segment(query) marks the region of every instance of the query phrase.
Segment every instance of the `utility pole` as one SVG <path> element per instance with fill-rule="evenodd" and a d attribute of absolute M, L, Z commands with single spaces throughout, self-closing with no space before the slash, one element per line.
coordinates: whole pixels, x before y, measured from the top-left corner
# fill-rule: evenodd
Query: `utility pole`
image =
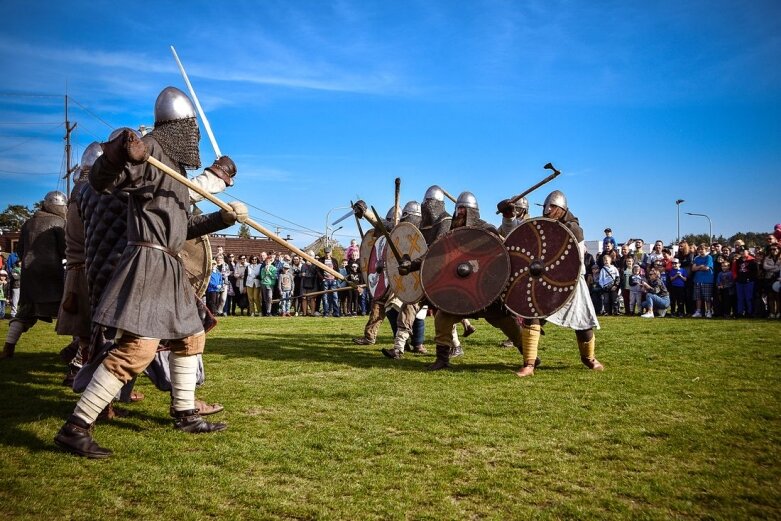
<path fill-rule="evenodd" d="M 71 145 L 70 136 L 72 132 L 76 127 L 78 123 L 74 123 L 71 127 L 68 117 L 68 96 L 66 93 L 65 98 L 65 127 L 66 131 L 65 138 L 66 170 L 65 176 L 66 182 L 66 197 L 69 197 L 71 190 L 71 186 L 70 186 L 72 170 L 71 165 Z"/>

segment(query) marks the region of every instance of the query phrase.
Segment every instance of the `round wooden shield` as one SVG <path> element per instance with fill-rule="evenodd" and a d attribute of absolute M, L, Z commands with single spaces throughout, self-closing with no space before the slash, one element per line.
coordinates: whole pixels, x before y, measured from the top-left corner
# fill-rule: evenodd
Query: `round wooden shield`
<path fill-rule="evenodd" d="M 211 273 L 211 248 L 208 236 L 204 235 L 186 241 L 183 250 L 178 254 L 185 269 L 186 274 L 198 297 L 203 297 L 207 289 Z"/>
<path fill-rule="evenodd" d="M 432 243 L 423 259 L 421 270 L 421 278 L 424 294 L 434 306 L 448 313 L 459 315 L 469 315 L 484 309 L 500 296 L 508 281 L 510 265 L 509 255 L 499 237 L 481 228 L 469 227 L 460 227 L 447 233 Z"/>
<path fill-rule="evenodd" d="M 371 230 L 365 234 L 360 248 L 361 260 L 361 267 L 369 292 L 373 298 L 378 298 L 383 296 L 387 292 L 388 284 L 387 269 L 383 269 L 380 274 L 376 271 L 378 263 L 384 264 L 385 260 L 385 252 L 387 245 L 385 237 L 375 230 Z"/>
<path fill-rule="evenodd" d="M 423 296 L 423 290 L 420 278 L 420 271 L 415 271 L 403 276 L 398 273 L 398 262 L 391 249 L 387 247 L 386 256 L 386 263 L 390 287 L 396 296 L 404 303 L 411 304 L 418 302 Z M 421 232 L 413 224 L 404 222 L 396 225 L 390 234 L 391 239 L 401 255 L 408 255 L 412 261 L 426 254 L 427 248 L 426 242 Z"/>
<path fill-rule="evenodd" d="M 368 281 L 368 264 L 371 251 L 374 246 L 375 239 L 375 230 L 370 228 L 364 235 L 359 249 L 360 255 L 359 259 L 360 261 L 360 268 L 364 281 Z"/>
<path fill-rule="evenodd" d="M 505 240 L 505 245 L 511 261 L 510 279 L 502 298 L 506 307 L 515 314 L 525 318 L 544 318 L 554 313 L 568 302 L 573 296 L 580 277 L 582 260 L 576 238 L 568 228 L 556 220 L 540 217 L 523 222 L 509 234 Z"/>

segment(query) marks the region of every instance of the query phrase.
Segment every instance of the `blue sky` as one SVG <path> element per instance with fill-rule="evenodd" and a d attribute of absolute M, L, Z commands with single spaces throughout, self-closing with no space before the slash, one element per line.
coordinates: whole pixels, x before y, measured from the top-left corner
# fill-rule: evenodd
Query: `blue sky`
<path fill-rule="evenodd" d="M 253 218 L 304 246 L 342 213 L 351 200 L 362 198 L 383 213 L 393 204 L 393 179 L 401 177 L 401 201 L 420 199 L 428 186 L 438 183 L 454 195 L 466 189 L 476 193 L 485 219 L 498 224 L 495 203 L 526 189 L 550 173 L 541 167 L 550 160 L 563 175 L 530 196 L 531 203 L 542 202 L 550 189 L 564 190 L 589 239 L 599 239 L 610 225 L 618 239 L 675 240 L 677 199 L 681 197 L 681 233 L 707 233 L 707 219 L 685 215 L 687 211 L 711 216 L 714 234 L 770 230 L 781 218 L 777 202 L 781 186 L 781 9 L 779 1 L 724 2 L 420 1 L 135 2 L 127 6 L 109 2 L 2 2 L 0 14 L 6 23 L 0 37 L 0 204 L 32 204 L 50 190 L 64 187 L 63 96 L 68 88 L 76 163 L 89 142 L 104 140 L 114 127 L 152 125 L 154 99 L 166 85 L 186 89 L 168 47 L 176 46 L 224 153 L 234 158 L 239 170 L 236 185 L 221 197 L 249 202 Z M 358 234 L 352 220 L 335 234 L 345 244 Z M 202 158 L 207 165 L 215 156 L 203 131 Z"/>

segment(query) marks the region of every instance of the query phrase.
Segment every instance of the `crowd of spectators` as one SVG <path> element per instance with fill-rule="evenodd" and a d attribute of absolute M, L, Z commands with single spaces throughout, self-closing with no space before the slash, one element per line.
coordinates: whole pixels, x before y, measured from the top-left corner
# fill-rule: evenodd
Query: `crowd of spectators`
<path fill-rule="evenodd" d="M 595 309 L 600 315 L 638 315 L 645 318 L 661 317 L 724 318 L 781 318 L 781 226 L 777 225 L 774 233 L 768 233 L 765 246 L 750 249 L 739 239 L 731 246 L 719 243 L 690 245 L 685 239 L 674 248 L 656 240 L 649 253 L 645 252 L 643 239 L 632 239 L 618 246 L 610 229 L 606 229 L 601 251 L 595 256 L 587 251 L 584 256 L 586 275 Z"/>
<path fill-rule="evenodd" d="M 341 280 L 298 255 L 285 252 L 261 252 L 260 256 L 226 253 L 219 246 L 214 257 L 205 299 L 208 309 L 216 316 L 324 316 L 337 317 L 363 315 L 367 314 L 369 294 L 363 287 L 348 289 L 348 281 L 358 286 L 365 284 L 360 269 L 359 249 L 355 240 L 345 251 L 345 259 L 334 258 L 331 248 L 326 248 L 321 256 L 310 250 L 308 255 L 341 274 L 347 281 Z"/>

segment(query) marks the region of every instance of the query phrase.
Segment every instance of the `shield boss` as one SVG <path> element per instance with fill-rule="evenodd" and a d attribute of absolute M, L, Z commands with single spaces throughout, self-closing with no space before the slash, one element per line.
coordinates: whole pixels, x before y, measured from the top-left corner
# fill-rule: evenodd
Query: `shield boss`
<path fill-rule="evenodd" d="M 448 313 L 459 315 L 469 315 L 484 309 L 499 297 L 508 280 L 510 264 L 509 256 L 499 237 L 481 228 L 471 227 L 461 227 L 447 233 L 432 243 L 423 259 L 421 270 L 421 279 L 425 295 L 434 306 Z"/>
<path fill-rule="evenodd" d="M 505 306 L 513 313 L 525 318 L 544 318 L 554 313 L 568 302 L 573 296 L 581 274 L 582 261 L 576 238 L 566 226 L 555 220 L 540 217 L 523 222 L 509 234 L 505 240 L 505 246 L 510 258 L 511 265 L 509 282 L 503 296 Z"/>

